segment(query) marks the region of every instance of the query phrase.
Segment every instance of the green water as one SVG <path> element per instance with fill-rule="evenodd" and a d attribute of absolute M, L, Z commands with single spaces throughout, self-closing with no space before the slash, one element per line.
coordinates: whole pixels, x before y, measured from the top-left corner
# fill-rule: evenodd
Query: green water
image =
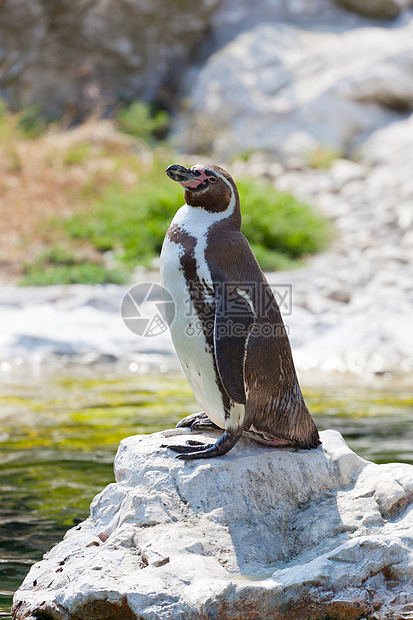
<path fill-rule="evenodd" d="M 98 381 L 85 377 L 10 377 L 2 382 L 0 394 L 0 486 L 1 492 L 0 515 L 0 618 L 9 618 L 12 595 L 27 573 L 31 564 L 40 559 L 45 551 L 59 541 L 67 530 L 88 516 L 90 500 L 107 484 L 113 481 L 113 461 L 120 439 L 138 433 L 149 433 L 174 426 L 181 417 L 199 409 L 187 384 L 182 376 L 119 376 L 105 373 Z M 383 384 L 375 389 L 343 385 L 304 389 L 306 400 L 320 430 L 333 428 L 341 432 L 352 449 L 365 458 L 380 463 L 392 461 L 413 462 L 413 400 L 410 389 Z"/>

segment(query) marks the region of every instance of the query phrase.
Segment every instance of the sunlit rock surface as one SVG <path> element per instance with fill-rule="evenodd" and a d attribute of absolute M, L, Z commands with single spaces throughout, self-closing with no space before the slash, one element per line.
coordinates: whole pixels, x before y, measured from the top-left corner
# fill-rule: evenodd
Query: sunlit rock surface
<path fill-rule="evenodd" d="M 164 446 L 186 440 L 167 431 L 149 436 L 133 436 L 122 441 L 115 462 L 115 481 L 93 500 L 89 519 L 69 531 L 64 540 L 51 550 L 40 563 L 33 566 L 14 599 L 14 619 L 47 617 L 55 620 L 121 618 L 146 620 L 216 618 L 225 619 L 302 619 L 328 617 L 347 620 L 364 616 L 381 620 L 413 617 L 413 466 L 402 464 L 376 465 L 360 458 L 348 448 L 339 433 L 325 430 L 321 435 L 323 444 L 317 450 L 296 452 L 271 449 L 242 439 L 225 457 L 205 461 L 181 462 Z"/>
<path fill-rule="evenodd" d="M 224 157 L 259 149 L 283 158 L 300 157 L 303 162 L 315 149 L 324 149 L 347 155 L 371 132 L 401 118 L 413 104 L 413 20 L 400 27 L 388 28 L 374 26 L 346 29 L 342 31 L 309 29 L 285 23 L 261 23 L 240 34 L 209 57 L 197 75 L 188 80 L 188 102 L 174 128 L 178 143 L 196 153 L 210 149 Z"/>

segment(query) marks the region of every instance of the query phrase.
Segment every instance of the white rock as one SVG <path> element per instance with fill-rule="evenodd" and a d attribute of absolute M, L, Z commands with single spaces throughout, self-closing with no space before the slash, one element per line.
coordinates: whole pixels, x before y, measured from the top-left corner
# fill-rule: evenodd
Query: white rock
<path fill-rule="evenodd" d="M 382 620 L 411 617 L 413 596 L 411 581 L 413 566 L 413 466 L 400 464 L 376 465 L 363 460 L 349 449 L 337 431 L 325 431 L 321 434 L 323 445 L 316 450 L 293 452 L 270 449 L 242 439 L 224 458 L 183 463 L 163 446 L 184 439 L 170 438 L 161 433 L 122 440 L 115 462 L 115 481 L 93 500 L 89 519 L 73 529 L 29 573 L 14 598 L 14 619 L 46 616 L 65 620 L 75 617 L 91 620 L 113 617 L 145 620 L 218 618 L 303 619 L 330 616 L 341 619 L 366 615 Z"/>
<path fill-rule="evenodd" d="M 333 162 L 333 164 L 330 170 L 330 175 L 332 176 L 337 188 L 341 188 L 346 183 L 356 180 L 364 179 L 368 173 L 364 166 L 352 161 L 339 158 Z"/>
<path fill-rule="evenodd" d="M 330 0 L 313 0 L 309 3 L 305 0 L 263 0 L 255 0 L 254 3 L 235 0 L 223 0 L 211 18 L 215 44 L 222 44 L 241 32 L 246 30 L 259 23 L 269 23 L 273 22 L 314 24 L 331 26 L 332 25 L 359 26 L 365 24 L 367 20 L 362 20 L 361 18 L 342 9 Z"/>
<path fill-rule="evenodd" d="M 296 26 L 279 23 L 257 25 L 239 35 L 211 56 L 188 87 L 189 103 L 175 125 L 175 134 L 186 149 L 191 148 L 196 152 L 207 143 L 217 153 L 227 156 L 255 149 L 277 154 L 287 158 L 299 156 L 304 160 L 316 149 L 345 153 L 369 133 L 402 117 L 395 110 L 412 107 L 413 99 L 413 20 L 402 27 L 392 29 L 379 27 L 356 28 L 342 32 L 305 31 Z"/>
<path fill-rule="evenodd" d="M 383 174 L 383 168 L 380 166 L 385 166 L 391 182 L 394 174 L 401 175 L 406 179 L 411 179 L 411 175 L 408 177 L 409 163 L 413 158 L 413 145 L 412 141 L 413 131 L 413 114 L 407 118 L 391 124 L 374 132 L 365 142 L 360 150 L 359 154 L 362 162 L 366 164 L 377 166 L 377 175 Z"/>

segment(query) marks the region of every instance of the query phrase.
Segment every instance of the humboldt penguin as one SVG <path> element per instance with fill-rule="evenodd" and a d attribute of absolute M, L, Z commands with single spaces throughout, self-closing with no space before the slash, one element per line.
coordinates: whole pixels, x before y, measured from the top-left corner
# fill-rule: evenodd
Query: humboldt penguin
<path fill-rule="evenodd" d="M 170 165 L 165 173 L 184 187 L 186 204 L 178 210 L 166 234 L 161 253 L 161 274 L 163 286 L 172 296 L 175 306 L 170 328 L 173 343 L 185 374 L 203 412 L 184 418 L 177 426 L 190 426 L 191 430 L 217 427 L 225 431 L 213 445 L 190 440 L 184 445 L 168 446 L 184 460 L 214 457 L 227 453 L 243 435 L 270 446 L 309 449 L 320 445 L 318 431 L 305 403 L 298 383 L 289 341 L 279 308 L 272 291 L 241 229 L 241 217 L 238 190 L 231 176 L 221 167 L 214 165 L 195 165 L 190 168 L 179 165 Z"/>

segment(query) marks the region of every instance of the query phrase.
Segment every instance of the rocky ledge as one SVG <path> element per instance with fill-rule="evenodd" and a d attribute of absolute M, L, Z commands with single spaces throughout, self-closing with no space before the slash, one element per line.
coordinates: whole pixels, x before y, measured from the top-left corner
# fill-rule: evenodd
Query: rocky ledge
<path fill-rule="evenodd" d="M 45 618 L 49 620 L 170 619 L 300 619 L 333 617 L 339 619 L 374 618 L 378 619 L 413 618 L 413 467 L 405 464 L 378 465 L 363 460 L 348 448 L 339 433 L 330 430 L 321 433 L 322 445 L 317 450 L 296 452 L 271 449 L 243 439 L 224 457 L 207 461 L 182 462 L 164 447 L 177 439 L 173 430 L 148 436 L 133 436 L 122 441 L 115 462 L 115 483 L 109 485 L 92 502 L 90 518 L 74 528 L 31 570 L 15 596 L 13 611 L 14 619 Z"/>

